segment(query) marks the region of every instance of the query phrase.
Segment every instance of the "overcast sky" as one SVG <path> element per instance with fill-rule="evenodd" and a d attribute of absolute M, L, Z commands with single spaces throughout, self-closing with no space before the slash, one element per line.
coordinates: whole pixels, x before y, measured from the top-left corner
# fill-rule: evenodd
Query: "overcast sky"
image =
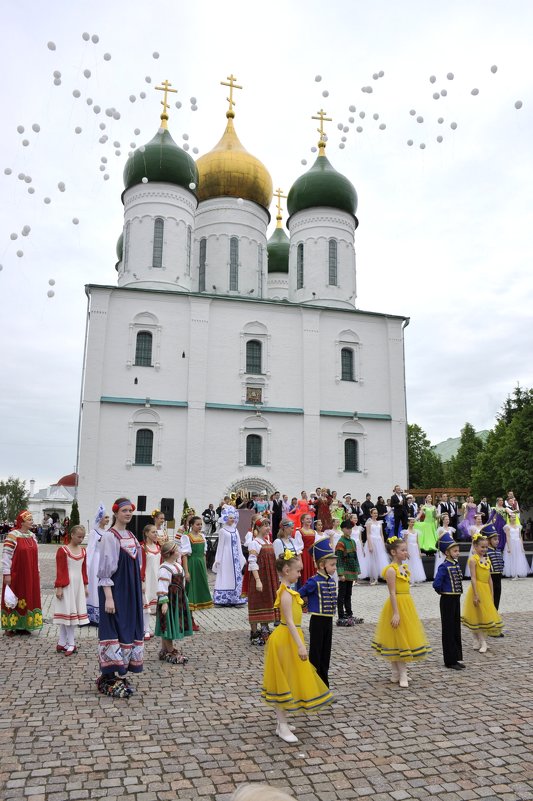
<path fill-rule="evenodd" d="M 218 83 L 233 71 L 245 89 L 237 94 L 236 127 L 242 143 L 268 167 L 274 182 L 285 190 L 315 159 L 316 125 L 310 118 L 322 106 L 331 118 L 327 156 L 355 185 L 359 198 L 357 233 L 358 308 L 410 316 L 406 337 L 408 419 L 423 426 L 433 443 L 457 435 L 466 420 L 479 429 L 492 427 L 495 414 L 516 382 L 532 387 L 532 328 L 533 171 L 531 153 L 533 126 L 533 4 L 527 0 L 441 0 L 385 0 L 233 2 L 117 2 L 4 0 L 1 4 L 0 253 L 0 368 L 1 384 L 0 478 L 14 475 L 44 486 L 74 468 L 86 308 L 85 283 L 115 284 L 116 240 L 122 229 L 121 173 L 129 150 L 150 140 L 158 128 L 160 94 L 152 88 L 167 77 L 178 90 L 182 108 L 171 110 L 170 129 L 176 141 L 204 153 L 217 142 L 225 125 L 226 92 Z M 83 41 L 83 32 L 100 37 L 97 43 Z M 104 113 L 112 107 L 121 114 L 118 120 Z"/>

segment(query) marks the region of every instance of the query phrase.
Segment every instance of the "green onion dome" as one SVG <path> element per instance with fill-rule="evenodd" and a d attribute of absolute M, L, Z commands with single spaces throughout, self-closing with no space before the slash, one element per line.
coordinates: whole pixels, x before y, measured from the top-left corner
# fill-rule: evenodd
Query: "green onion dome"
<path fill-rule="evenodd" d="M 194 193 L 198 184 L 198 172 L 195 162 L 190 155 L 174 142 L 167 128 L 160 128 L 154 137 L 150 142 L 134 151 L 128 159 L 125 166 L 123 176 L 125 190 L 142 183 L 144 177 L 150 182 L 168 183 L 180 186 Z M 190 184 L 194 184 L 194 188 L 191 188 Z"/>
<path fill-rule="evenodd" d="M 312 167 L 303 175 L 296 180 L 288 194 L 287 207 L 290 216 L 302 210 L 317 207 L 330 207 L 338 209 L 355 216 L 358 201 L 356 190 L 352 184 L 346 177 L 335 170 L 325 155 L 320 153 Z"/>
<path fill-rule="evenodd" d="M 282 227 L 278 226 L 274 231 L 267 243 L 268 265 L 268 273 L 284 273 L 288 274 L 289 270 L 289 256 L 290 242 Z"/>

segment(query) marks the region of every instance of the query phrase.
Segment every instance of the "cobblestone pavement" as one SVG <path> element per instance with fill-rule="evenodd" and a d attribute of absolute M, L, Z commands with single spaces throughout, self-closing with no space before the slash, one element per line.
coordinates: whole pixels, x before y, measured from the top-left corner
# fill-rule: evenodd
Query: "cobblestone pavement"
<path fill-rule="evenodd" d="M 506 638 L 492 642 L 485 656 L 471 650 L 469 632 L 463 632 L 467 670 L 457 673 L 442 667 L 437 597 L 428 585 L 412 591 L 435 652 L 425 663 L 411 667 L 411 688 L 402 690 L 388 681 L 388 669 L 369 649 L 373 625 L 387 591 L 382 587 L 353 589 L 358 613 L 365 617 L 365 625 L 334 631 L 331 682 L 336 701 L 331 708 L 316 715 L 294 717 L 300 743 L 288 746 L 274 735 L 273 715 L 259 700 L 263 653 L 248 646 L 246 610 L 209 610 L 197 616 L 203 630 L 185 643 L 190 663 L 184 668 L 158 662 L 156 640 L 147 643 L 144 673 L 134 680 L 139 692 L 128 701 L 107 699 L 96 693 L 95 629 L 86 626 L 79 637 L 80 653 L 68 659 L 55 653 L 55 628 L 49 623 L 38 636 L 0 639 L 4 681 L 0 701 L 0 797 L 5 801 L 75 801 L 85 799 L 160 801 L 199 799 L 228 801 L 235 787 L 244 781 L 265 782 L 282 787 L 301 801 L 330 801 L 370 796 L 376 801 L 437 798 L 443 801 L 479 799 L 533 799 L 533 695 L 531 677 L 533 649 L 533 580 L 503 583 L 502 608 L 506 625 Z M 54 564 L 54 548 L 41 548 L 41 574 L 46 617 L 50 618 Z"/>

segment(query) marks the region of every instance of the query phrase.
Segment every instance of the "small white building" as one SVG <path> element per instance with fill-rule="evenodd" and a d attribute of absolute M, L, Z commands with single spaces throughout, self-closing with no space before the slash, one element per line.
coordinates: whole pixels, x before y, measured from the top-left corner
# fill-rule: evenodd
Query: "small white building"
<path fill-rule="evenodd" d="M 73 502 L 75 495 L 76 477 L 76 473 L 71 473 L 60 478 L 56 483 L 34 492 L 35 483 L 32 479 L 30 483 L 30 495 L 28 505 L 28 510 L 32 513 L 35 523 L 41 523 L 51 515 L 55 513 L 58 515 L 61 521 L 66 517 L 70 517 Z"/>
<path fill-rule="evenodd" d="M 118 286 L 87 286 L 88 312 L 79 458 L 80 519 L 90 519 L 101 501 L 109 507 L 117 496 L 145 497 L 147 511 L 171 498 L 179 518 L 184 498 L 198 510 L 238 489 L 298 492 L 324 485 L 360 497 L 367 491 L 384 494 L 407 481 L 404 333 L 407 318 L 356 310 L 356 271 L 354 237 L 357 226 L 357 195 L 351 182 L 335 170 L 326 157 L 323 136 L 315 164 L 295 182 L 287 197 L 289 238 L 282 229 L 279 205 L 275 233 L 267 240 L 273 184 L 265 166 L 246 151 L 236 136 L 231 103 L 225 133 L 214 149 L 195 161 L 172 140 L 163 114 L 162 127 L 151 142 L 131 154 L 124 169 L 124 228 L 117 247 Z"/>

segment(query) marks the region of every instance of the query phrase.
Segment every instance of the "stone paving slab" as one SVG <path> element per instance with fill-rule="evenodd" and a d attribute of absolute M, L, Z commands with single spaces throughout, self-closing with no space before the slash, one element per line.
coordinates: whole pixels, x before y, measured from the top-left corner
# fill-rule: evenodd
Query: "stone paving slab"
<path fill-rule="evenodd" d="M 71 801 L 104 798 L 108 801 L 167 801 L 197 799 L 228 801 L 235 787 L 244 781 L 265 782 L 282 787 L 302 801 L 332 801 L 370 798 L 381 801 L 435 798 L 444 801 L 492 800 L 517 801 L 533 798 L 533 686 L 531 679 L 533 632 L 530 604 L 533 582 L 505 582 L 503 592 L 510 604 L 523 600 L 524 610 L 506 613 L 506 638 L 492 642 L 485 656 L 470 649 L 471 635 L 464 633 L 466 670 L 458 673 L 444 669 L 441 663 L 439 622 L 429 615 L 425 624 L 434 652 L 426 662 L 410 668 L 411 687 L 404 691 L 389 682 L 387 666 L 370 651 L 374 597 L 379 607 L 387 591 L 381 587 L 356 590 L 353 597 L 371 598 L 367 623 L 352 629 L 334 629 L 331 682 L 336 701 L 329 710 L 307 717 L 299 714 L 294 719 L 301 742 L 288 746 L 274 735 L 274 715 L 259 699 L 263 660 L 262 650 L 248 646 L 245 610 L 237 609 L 239 628 L 208 630 L 208 619 L 226 618 L 219 609 L 202 613 L 203 631 L 185 642 L 190 662 L 185 668 L 157 661 L 158 641 L 147 643 L 144 674 L 133 679 L 139 692 L 128 701 L 104 698 L 95 691 L 97 668 L 93 628 L 82 634 L 79 653 L 69 659 L 55 652 L 55 627 L 48 625 L 40 636 L 0 638 L 0 655 L 4 679 L 0 700 L 0 797 L 5 801 Z M 50 584 L 46 558 L 42 565 L 42 584 Z M 421 594 L 415 589 L 415 600 L 422 613 Z"/>

